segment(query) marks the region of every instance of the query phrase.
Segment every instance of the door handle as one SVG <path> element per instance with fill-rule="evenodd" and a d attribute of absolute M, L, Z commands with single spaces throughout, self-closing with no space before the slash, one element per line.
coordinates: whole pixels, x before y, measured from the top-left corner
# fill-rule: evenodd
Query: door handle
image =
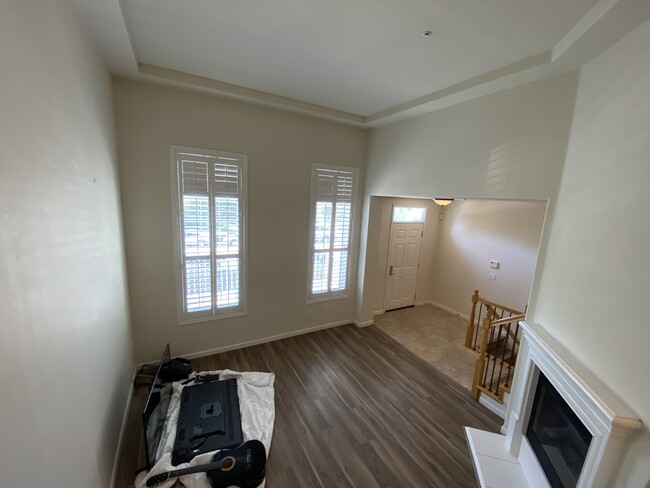
<path fill-rule="evenodd" d="M 389 276 L 392 276 L 393 274 L 393 265 L 391 265 L 389 271 Z"/>

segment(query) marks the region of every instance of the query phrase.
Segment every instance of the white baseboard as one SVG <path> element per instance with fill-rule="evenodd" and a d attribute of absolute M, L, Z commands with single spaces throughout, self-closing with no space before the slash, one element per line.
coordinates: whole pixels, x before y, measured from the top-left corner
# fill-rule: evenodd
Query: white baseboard
<path fill-rule="evenodd" d="M 361 328 L 373 325 L 374 321 L 372 320 L 361 322 L 354 320 L 353 322 L 356 326 Z"/>
<path fill-rule="evenodd" d="M 424 301 L 419 301 L 414 303 L 413 306 L 417 307 L 418 306 L 427 305 L 432 304 L 430 305 L 434 305 L 436 304 L 432 301 L 428 300 L 422 300 Z M 382 309 L 383 310 L 378 310 L 373 312 L 373 315 L 379 315 L 385 313 L 386 313 L 386 311 Z M 409 306 L 405 307 L 403 308 L 409 308 L 407 307 Z"/>
<path fill-rule="evenodd" d="M 484 406 L 493 413 L 497 415 L 503 419 L 505 419 L 506 411 L 506 403 L 502 404 L 496 401 L 487 395 L 481 393 L 479 397 L 479 403 Z"/>
<path fill-rule="evenodd" d="M 118 466 L 119 468 L 120 455 L 124 439 L 124 437 L 131 405 L 134 393 L 134 381 L 138 370 L 138 366 L 135 366 L 131 381 L 130 388 L 127 396 L 127 400 L 124 411 L 114 459 L 109 487 L 115 488 Z"/>
<path fill-rule="evenodd" d="M 464 319 L 469 320 L 469 316 L 468 316 L 450 308 L 436 302 L 432 301 L 428 302 L 428 303 L 444 310 L 451 313 L 459 316 Z"/>
<path fill-rule="evenodd" d="M 320 325 L 298 330 L 248 341 L 198 352 L 186 354 L 182 354 L 182 357 L 189 359 L 194 359 L 239 349 L 283 339 L 301 335 L 312 332 L 347 324 L 354 324 L 359 326 L 372 325 L 370 324 L 361 325 L 352 319 Z"/>

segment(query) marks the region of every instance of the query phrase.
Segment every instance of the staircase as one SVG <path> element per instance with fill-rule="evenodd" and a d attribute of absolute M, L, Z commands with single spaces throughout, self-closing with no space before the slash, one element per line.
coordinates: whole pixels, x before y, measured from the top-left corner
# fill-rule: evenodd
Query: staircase
<path fill-rule="evenodd" d="M 484 393 L 500 404 L 504 404 L 504 395 L 509 394 L 517 358 L 520 340 L 520 332 L 519 321 L 525 320 L 525 313 L 493 302 L 479 295 L 479 291 L 475 290 L 471 300 L 473 304 L 467 329 L 465 346 L 478 353 L 471 391 L 472 396 L 478 400 L 480 395 Z"/>

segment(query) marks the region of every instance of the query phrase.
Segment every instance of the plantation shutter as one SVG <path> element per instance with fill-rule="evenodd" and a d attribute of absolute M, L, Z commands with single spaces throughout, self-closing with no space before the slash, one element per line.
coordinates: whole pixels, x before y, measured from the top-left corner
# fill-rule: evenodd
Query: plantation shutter
<path fill-rule="evenodd" d="M 184 296 L 185 312 L 212 311 L 212 260 L 210 252 L 210 205 L 209 182 L 209 159 L 200 158 L 192 155 L 181 155 L 181 190 L 183 253 Z"/>
<path fill-rule="evenodd" d="M 218 158 L 213 165 L 213 183 L 216 254 L 216 308 L 237 307 L 240 303 L 241 262 L 240 257 L 240 212 L 241 174 L 240 167 L 235 160 L 228 158 Z"/>
<path fill-rule="evenodd" d="M 176 150 L 175 157 L 178 179 L 178 197 L 180 221 L 182 312 L 181 321 L 205 318 L 221 315 L 235 315 L 244 312 L 242 284 L 243 266 L 242 258 L 243 214 L 243 193 L 245 156 L 214 151 L 198 154 Z"/>
<path fill-rule="evenodd" d="M 312 283 L 311 290 L 313 295 L 341 292 L 345 292 L 348 287 L 348 275 L 350 255 L 352 207 L 355 193 L 357 170 L 336 167 L 316 166 L 314 170 L 314 194 L 313 199 L 315 203 L 313 229 Z"/>
<path fill-rule="evenodd" d="M 199 161 L 184 159 L 181 160 L 182 170 L 182 176 L 183 194 L 189 194 L 196 193 L 208 195 L 208 183 L 209 179 L 208 174 L 208 163 L 204 161 Z"/>

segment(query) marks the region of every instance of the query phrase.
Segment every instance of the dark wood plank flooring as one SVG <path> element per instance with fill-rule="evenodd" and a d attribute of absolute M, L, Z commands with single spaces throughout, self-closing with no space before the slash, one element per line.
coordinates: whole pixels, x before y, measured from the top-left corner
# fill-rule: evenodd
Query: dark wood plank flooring
<path fill-rule="evenodd" d="M 267 487 L 272 488 L 299 487 L 473 487 L 477 486 L 462 427 L 466 425 L 496 432 L 502 421 L 471 398 L 468 391 L 438 371 L 375 327 L 358 328 L 348 325 L 194 360 L 195 371 L 227 368 L 242 371 L 270 371 L 276 374 L 276 419 L 267 468 Z M 139 417 L 145 393 L 139 390 L 133 400 L 118 469 L 117 488 L 133 486 L 134 470 L 144 460 Z"/>

